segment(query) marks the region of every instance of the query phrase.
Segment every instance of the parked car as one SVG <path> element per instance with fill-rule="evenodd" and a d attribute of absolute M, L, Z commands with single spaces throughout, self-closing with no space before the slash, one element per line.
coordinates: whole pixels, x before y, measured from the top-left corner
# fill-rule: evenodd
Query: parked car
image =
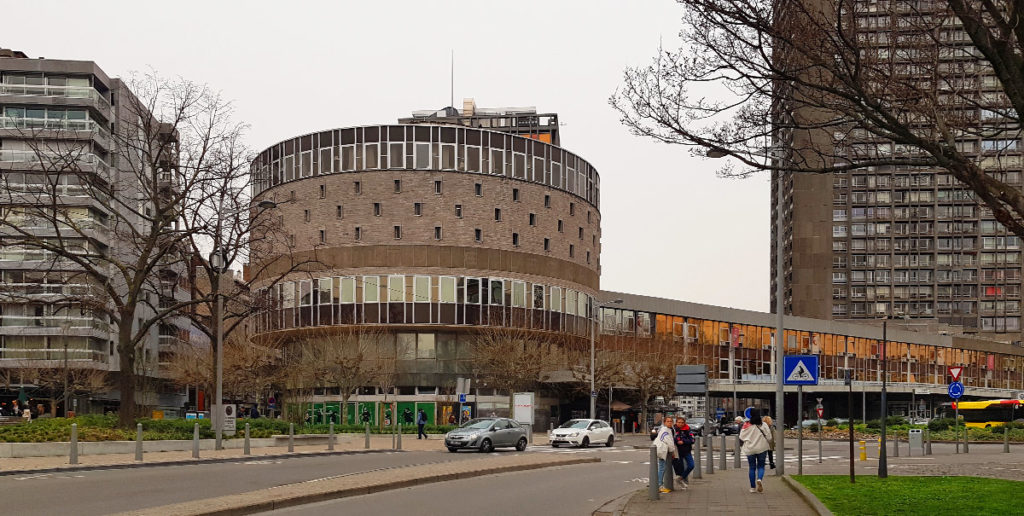
<path fill-rule="evenodd" d="M 594 419 L 571 419 L 549 433 L 549 441 L 552 447 L 557 447 L 561 444 L 567 444 L 582 447 L 587 447 L 591 444 L 603 444 L 608 447 L 613 446 L 615 438 L 613 429 L 606 421 Z"/>
<path fill-rule="evenodd" d="M 736 435 L 740 432 L 742 425 L 732 420 L 727 419 L 723 418 L 722 422 L 719 426 L 719 433 L 726 435 Z"/>
<path fill-rule="evenodd" d="M 527 430 L 517 422 L 508 418 L 475 418 L 467 422 L 459 428 L 447 433 L 445 437 L 445 445 L 450 452 L 455 452 L 461 449 L 476 449 L 481 452 L 488 453 L 499 447 L 514 447 L 519 451 L 525 451 L 528 442 Z"/>
<path fill-rule="evenodd" d="M 820 424 L 823 428 L 828 420 L 824 419 L 806 419 L 801 422 L 800 425 L 796 425 L 792 428 L 795 430 L 801 426 L 806 429 L 807 428 L 816 427 Z"/>
<path fill-rule="evenodd" d="M 707 435 L 715 435 L 717 432 L 717 423 L 713 420 L 708 420 L 702 417 L 694 417 L 687 420 L 687 424 L 691 427 L 691 431 L 696 435 L 700 436 Z"/>

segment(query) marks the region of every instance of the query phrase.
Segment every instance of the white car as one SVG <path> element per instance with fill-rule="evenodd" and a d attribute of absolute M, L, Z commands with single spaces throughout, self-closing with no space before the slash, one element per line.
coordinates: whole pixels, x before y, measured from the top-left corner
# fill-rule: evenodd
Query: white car
<path fill-rule="evenodd" d="M 552 447 L 557 447 L 561 444 L 567 444 L 582 447 L 587 447 L 591 444 L 603 444 L 608 447 L 613 446 L 615 437 L 612 427 L 605 421 L 594 419 L 571 419 L 549 433 L 549 441 Z"/>

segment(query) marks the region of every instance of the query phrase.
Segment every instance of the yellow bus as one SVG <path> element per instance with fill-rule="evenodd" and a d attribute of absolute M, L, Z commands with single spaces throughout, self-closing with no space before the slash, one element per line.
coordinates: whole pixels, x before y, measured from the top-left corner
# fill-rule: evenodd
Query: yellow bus
<path fill-rule="evenodd" d="M 964 420 L 965 426 L 976 428 L 989 428 L 995 426 L 1001 426 L 1008 422 L 1024 417 L 1024 401 L 1018 400 L 984 400 L 982 401 L 973 401 L 955 402 L 950 404 L 950 412 L 946 413 L 947 418 L 953 416 L 952 410 L 959 410 L 959 414 Z"/>

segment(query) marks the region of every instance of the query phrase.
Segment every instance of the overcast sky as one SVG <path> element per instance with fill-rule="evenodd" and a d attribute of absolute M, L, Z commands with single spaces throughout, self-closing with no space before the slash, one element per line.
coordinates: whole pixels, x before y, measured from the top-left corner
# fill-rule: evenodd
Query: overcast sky
<path fill-rule="evenodd" d="M 164 76 L 179 76 L 211 85 L 236 102 L 237 118 L 250 123 L 249 143 L 256 151 L 282 139 L 317 130 L 364 124 L 391 123 L 415 110 L 444 108 L 450 99 L 450 51 L 455 53 L 454 99 L 472 97 L 480 107 L 531 106 L 560 114 L 563 146 L 592 162 L 602 176 L 602 289 L 765 311 L 769 292 L 769 194 L 767 176 L 738 181 L 715 178 L 716 161 L 690 158 L 686 150 L 631 136 L 606 101 L 620 83 L 625 66 L 648 64 L 661 41 L 672 46 L 679 28 L 680 9 L 672 0 L 621 1 L 365 1 L 353 2 L 259 1 L 91 2 L 8 1 L 0 47 L 22 50 L 32 57 L 92 60 L 113 77 L 152 69 Z"/>

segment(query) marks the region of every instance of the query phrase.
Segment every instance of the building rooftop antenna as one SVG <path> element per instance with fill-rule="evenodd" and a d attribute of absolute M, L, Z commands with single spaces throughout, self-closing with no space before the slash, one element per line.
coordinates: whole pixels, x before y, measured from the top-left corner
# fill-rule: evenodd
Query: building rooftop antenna
<path fill-rule="evenodd" d="M 451 63 L 450 68 L 451 72 L 450 83 L 450 106 L 454 107 L 454 51 L 455 50 L 451 49 Z"/>

